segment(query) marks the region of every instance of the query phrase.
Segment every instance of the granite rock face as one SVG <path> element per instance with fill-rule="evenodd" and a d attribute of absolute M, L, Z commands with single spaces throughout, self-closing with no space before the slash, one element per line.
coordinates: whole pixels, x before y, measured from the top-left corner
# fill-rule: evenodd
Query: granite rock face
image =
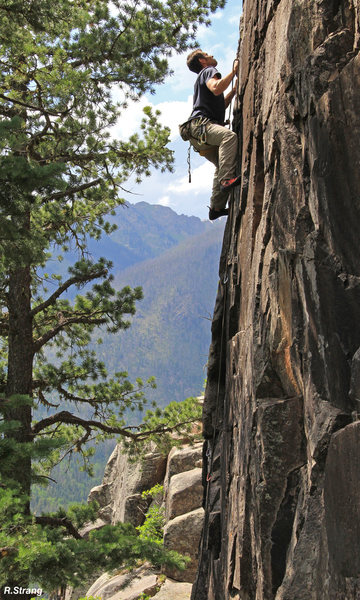
<path fill-rule="evenodd" d="M 358 0 L 244 0 L 241 28 L 239 85 L 241 94 L 233 124 L 239 136 L 239 169 L 243 176 L 242 187 L 233 193 L 220 264 L 220 282 L 214 314 L 203 419 L 207 463 L 204 467 L 204 480 L 208 474 L 205 502 L 206 512 L 199 569 L 191 600 L 355 600 L 360 598 L 359 448 L 360 440 L 360 256 L 359 244 L 360 218 L 360 4 Z"/>
<path fill-rule="evenodd" d="M 191 592 L 191 587 L 192 587 L 190 583 L 182 583 L 168 579 L 164 583 L 159 592 L 152 598 L 155 600 L 189 600 Z"/>
<path fill-rule="evenodd" d="M 129 522 L 136 526 L 142 524 L 148 504 L 141 496 L 142 492 L 149 489 L 158 483 L 162 483 L 166 470 L 166 457 L 154 451 L 146 454 L 143 461 L 134 463 L 130 462 L 127 455 L 121 450 L 121 446 L 117 444 L 106 466 L 102 484 L 91 489 L 88 500 L 90 502 L 96 500 L 100 506 L 98 517 L 105 523 L 115 524 L 120 521 Z"/>

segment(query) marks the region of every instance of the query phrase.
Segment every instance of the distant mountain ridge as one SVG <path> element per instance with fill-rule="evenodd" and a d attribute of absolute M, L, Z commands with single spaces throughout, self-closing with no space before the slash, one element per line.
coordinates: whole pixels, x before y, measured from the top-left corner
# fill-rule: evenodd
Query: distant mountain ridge
<path fill-rule="evenodd" d="M 140 262 L 158 256 L 187 238 L 198 235 L 210 230 L 214 224 L 201 220 L 194 216 L 179 215 L 169 208 L 161 205 L 153 205 L 143 201 L 134 204 L 126 204 L 118 207 L 115 216 L 108 220 L 116 225 L 118 229 L 109 236 L 103 236 L 100 241 L 89 240 L 89 250 L 95 257 L 104 256 L 114 262 L 114 271 L 122 270 Z"/>

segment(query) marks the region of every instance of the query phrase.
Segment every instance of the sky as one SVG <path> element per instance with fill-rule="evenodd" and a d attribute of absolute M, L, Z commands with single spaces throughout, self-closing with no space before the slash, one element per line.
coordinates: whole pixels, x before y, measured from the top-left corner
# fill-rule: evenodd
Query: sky
<path fill-rule="evenodd" d="M 133 193 L 124 195 L 126 201 L 132 203 L 140 201 L 167 206 L 179 214 L 194 215 L 204 220 L 208 218 L 208 208 L 214 170 L 214 166 L 191 150 L 192 182 L 188 181 L 187 155 L 189 144 L 180 138 L 177 125 L 187 120 L 191 112 L 193 91 L 196 75 L 188 70 L 186 63 L 187 52 L 170 58 L 169 63 L 174 74 L 166 79 L 165 83 L 156 87 L 156 93 L 152 95 L 145 95 L 139 102 L 130 104 L 128 108 L 113 130 L 113 135 L 123 140 L 138 130 L 143 115 L 142 110 L 144 106 L 151 106 L 161 111 L 160 122 L 171 128 L 171 142 L 169 146 L 174 152 L 174 173 L 162 173 L 155 171 L 139 185 L 129 181 L 125 187 Z M 216 11 L 211 17 L 212 23 L 209 27 L 200 26 L 197 35 L 197 42 L 204 51 L 214 55 L 218 62 L 217 68 L 223 76 L 231 71 L 238 45 L 240 16 L 242 11 L 242 0 L 228 0 L 224 9 Z M 228 119 L 229 108 L 226 114 Z"/>

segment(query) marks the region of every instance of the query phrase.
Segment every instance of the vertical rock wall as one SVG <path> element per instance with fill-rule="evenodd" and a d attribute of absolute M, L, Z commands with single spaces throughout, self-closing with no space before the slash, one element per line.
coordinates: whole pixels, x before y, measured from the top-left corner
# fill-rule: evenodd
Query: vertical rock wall
<path fill-rule="evenodd" d="M 208 451 L 206 513 L 201 562 L 192 594 L 192 600 L 351 600 L 360 599 L 360 345 L 360 9 L 359 0 L 244 0 L 240 49 L 240 102 L 234 123 L 239 135 L 239 163 L 244 183 L 233 199 L 220 264 L 221 281 L 215 309 L 204 412 L 204 434 Z"/>

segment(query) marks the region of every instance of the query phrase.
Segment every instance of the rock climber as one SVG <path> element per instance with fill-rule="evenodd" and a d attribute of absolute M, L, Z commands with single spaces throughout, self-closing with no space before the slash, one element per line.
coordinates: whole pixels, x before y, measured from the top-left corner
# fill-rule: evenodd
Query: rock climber
<path fill-rule="evenodd" d="M 225 111 L 236 93 L 237 85 L 233 86 L 232 90 L 224 97 L 224 92 L 230 85 L 238 70 L 238 60 L 234 61 L 233 70 L 223 78 L 216 68 L 218 62 L 214 57 L 199 49 L 197 49 L 187 56 L 187 65 L 190 70 L 198 75 L 194 86 L 193 109 L 189 121 L 190 142 L 194 149 L 214 164 L 216 168 L 214 178 L 209 210 L 209 219 L 214 220 L 229 213 L 229 208 L 226 208 L 229 190 L 241 183 L 241 177 L 236 175 L 236 159 L 238 142 L 236 133 L 224 126 L 225 116 Z"/>

